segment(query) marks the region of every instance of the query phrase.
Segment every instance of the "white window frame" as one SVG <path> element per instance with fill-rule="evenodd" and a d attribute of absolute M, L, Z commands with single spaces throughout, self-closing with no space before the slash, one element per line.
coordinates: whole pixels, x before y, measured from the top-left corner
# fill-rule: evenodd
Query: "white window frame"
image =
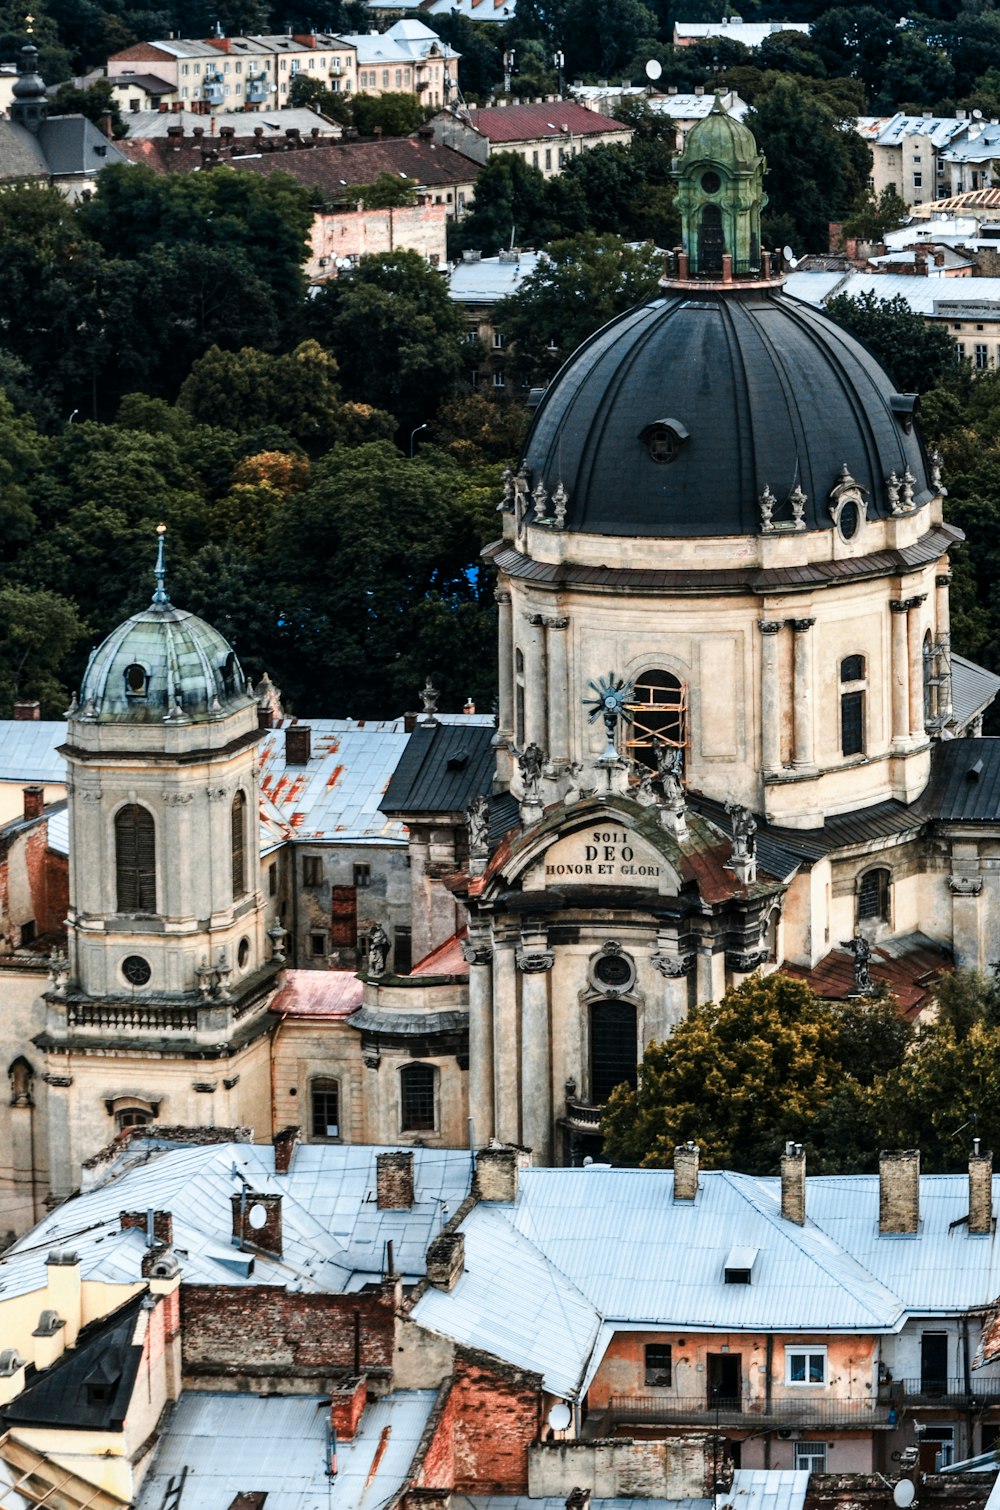
<path fill-rule="evenodd" d="M 828 1447 L 825 1441 L 807 1441 L 793 1442 L 793 1460 L 795 1469 L 799 1471 L 807 1471 L 811 1473 L 826 1473 L 828 1468 L 827 1457 Z"/>
<path fill-rule="evenodd" d="M 815 1389 L 825 1387 L 828 1381 L 827 1354 L 827 1345 L 797 1344 L 786 1344 L 784 1349 L 785 1361 L 785 1384 L 794 1389 L 809 1388 Z M 822 1362 L 822 1379 L 816 1380 L 808 1378 L 810 1370 L 810 1359 L 819 1358 Z M 804 1360 L 804 1371 L 807 1376 L 802 1379 L 793 1378 L 793 1362 L 796 1358 Z"/>

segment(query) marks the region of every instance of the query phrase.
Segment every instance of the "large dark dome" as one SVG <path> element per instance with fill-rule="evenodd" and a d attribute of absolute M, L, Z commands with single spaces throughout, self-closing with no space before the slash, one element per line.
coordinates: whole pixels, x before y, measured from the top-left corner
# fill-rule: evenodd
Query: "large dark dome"
<path fill-rule="evenodd" d="M 866 491 L 870 518 L 892 513 L 887 479 L 910 472 L 913 507 L 924 505 L 935 495 L 909 407 L 873 356 L 831 320 L 781 291 L 780 285 L 719 291 L 690 284 L 631 310 L 599 331 L 570 357 L 545 394 L 528 437 L 525 460 L 533 484 L 541 478 L 550 494 L 561 479 L 568 495 L 566 529 L 596 534 L 655 537 L 727 536 L 760 533 L 760 496 L 767 487 L 778 501 L 777 519 L 797 485 L 807 496 L 803 520 L 811 531 L 834 528 L 829 499 L 844 467 Z"/>

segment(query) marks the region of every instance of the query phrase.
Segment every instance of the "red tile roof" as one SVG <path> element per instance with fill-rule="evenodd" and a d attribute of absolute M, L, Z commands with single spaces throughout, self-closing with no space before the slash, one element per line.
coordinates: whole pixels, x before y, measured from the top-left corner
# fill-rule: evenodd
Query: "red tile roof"
<path fill-rule="evenodd" d="M 469 975 L 469 966 L 462 952 L 462 941 L 467 935 L 467 929 L 454 935 L 416 964 L 410 972 L 412 976 Z"/>
<path fill-rule="evenodd" d="M 272 1004 L 272 1010 L 284 1016 L 312 1018 L 318 1017 L 342 1019 L 351 1015 L 362 1003 L 363 983 L 353 971 L 293 970 L 286 971 L 285 983 Z"/>
<path fill-rule="evenodd" d="M 873 946 L 870 970 L 873 983 L 886 983 L 898 1002 L 902 1015 L 913 1019 L 933 1000 L 935 982 L 941 973 L 954 970 L 954 960 L 947 950 L 920 935 L 913 935 L 911 939 L 894 941 L 889 947 Z M 782 972 L 804 981 L 821 997 L 832 1000 L 846 1000 L 854 994 L 853 956 L 841 947 L 831 951 L 812 969 L 791 964 L 782 965 Z"/>
<path fill-rule="evenodd" d="M 565 135 L 562 129 L 565 125 L 574 136 L 600 135 L 617 132 L 623 133 L 625 141 L 631 137 L 632 127 L 584 107 L 573 101 L 562 100 L 550 103 L 513 105 L 505 107 L 477 109 L 468 114 L 472 123 L 492 144 L 535 140 L 543 138 L 558 139 Z"/>
<path fill-rule="evenodd" d="M 226 166 L 260 174 L 283 171 L 310 188 L 319 188 L 331 201 L 342 196 L 346 186 L 373 183 L 382 172 L 405 176 L 427 187 L 472 183 L 480 166 L 447 146 L 440 146 L 425 139 L 406 138 L 345 143 L 322 138 L 315 141 L 304 138 L 298 148 L 290 148 L 285 137 L 257 139 L 251 135 L 235 138 L 231 151 L 219 136 L 126 140 L 120 144 L 127 156 L 162 173 L 203 169 L 205 152 L 218 153 L 212 168 Z"/>

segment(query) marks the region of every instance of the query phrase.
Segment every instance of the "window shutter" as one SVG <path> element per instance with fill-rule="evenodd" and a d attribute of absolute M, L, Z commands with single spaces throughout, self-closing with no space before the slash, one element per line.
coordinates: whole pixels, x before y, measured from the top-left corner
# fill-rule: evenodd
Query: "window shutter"
<path fill-rule="evenodd" d="M 331 887 L 331 947 L 355 949 L 357 943 L 357 899 L 355 886 L 338 885 Z"/>
<path fill-rule="evenodd" d="M 247 892 L 246 878 L 245 829 L 246 798 L 242 792 L 237 792 L 233 800 L 231 809 L 232 892 L 234 902 Z"/>
<path fill-rule="evenodd" d="M 152 815 L 145 809 L 134 803 L 121 809 L 115 817 L 117 904 L 119 913 L 153 913 L 156 909 L 155 867 L 155 825 Z"/>

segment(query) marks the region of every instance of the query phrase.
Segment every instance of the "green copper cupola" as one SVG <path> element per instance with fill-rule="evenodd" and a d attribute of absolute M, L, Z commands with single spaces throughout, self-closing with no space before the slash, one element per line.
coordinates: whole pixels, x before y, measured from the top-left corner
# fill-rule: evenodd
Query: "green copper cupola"
<path fill-rule="evenodd" d="M 673 168 L 678 184 L 677 202 L 682 222 L 682 237 L 691 277 L 723 279 L 726 270 L 725 257 L 731 258 L 730 278 L 757 278 L 761 271 L 760 216 L 767 199 L 763 189 L 765 161 L 750 130 L 724 110 L 717 94 L 711 112 L 688 132 L 681 155 L 674 160 Z"/>

